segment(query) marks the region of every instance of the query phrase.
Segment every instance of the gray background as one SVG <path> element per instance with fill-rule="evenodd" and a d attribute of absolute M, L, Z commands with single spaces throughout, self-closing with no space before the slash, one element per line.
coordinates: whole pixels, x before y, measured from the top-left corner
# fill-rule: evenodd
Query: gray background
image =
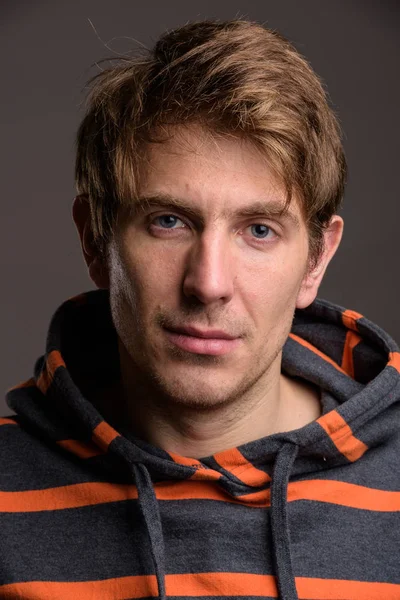
<path fill-rule="evenodd" d="M 74 135 L 82 115 L 83 91 L 86 79 L 96 71 L 91 66 L 97 59 L 112 55 L 105 45 L 117 52 L 128 52 L 133 44 L 132 38 L 147 46 L 152 44 L 163 31 L 194 19 L 216 17 L 226 19 L 239 15 L 263 22 L 287 36 L 308 59 L 325 82 L 345 133 L 345 148 L 350 168 L 350 177 L 344 203 L 345 234 L 342 244 L 328 271 L 319 295 L 360 312 L 389 331 L 396 340 L 400 341 L 400 323 L 397 315 L 399 294 L 398 267 L 398 233 L 400 217 L 398 182 L 400 169 L 398 148 L 400 113 L 399 40 L 400 4 L 396 1 L 285 0 L 207 1 L 114 1 L 108 0 L 60 2 L 7 2 L 0 5 L 1 83 L 0 105 L 1 125 L 1 183 L 0 224 L 1 298 L 0 389 L 4 390 L 30 377 L 35 359 L 43 353 L 49 319 L 59 304 L 69 297 L 93 287 L 87 275 L 72 221 Z M 11 414 L 0 393 L 0 414 Z"/>

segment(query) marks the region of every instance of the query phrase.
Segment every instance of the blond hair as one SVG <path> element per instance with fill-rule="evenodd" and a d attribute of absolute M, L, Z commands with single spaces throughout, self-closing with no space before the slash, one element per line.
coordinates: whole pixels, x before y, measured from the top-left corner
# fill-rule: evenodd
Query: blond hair
<path fill-rule="evenodd" d="M 146 55 L 122 58 L 93 78 L 87 101 L 87 111 L 77 133 L 76 181 L 78 193 L 89 195 L 94 240 L 100 252 L 104 251 L 112 236 L 119 208 L 131 204 L 137 196 L 140 183 L 140 168 L 148 142 L 163 140 L 159 134 L 170 125 L 198 123 L 216 134 L 232 134 L 250 140 L 264 153 L 269 163 L 285 185 L 288 205 L 294 193 L 299 196 L 309 232 L 311 258 L 316 260 L 322 248 L 323 230 L 339 207 L 344 189 L 346 165 L 338 123 L 320 80 L 308 63 L 281 35 L 256 23 L 241 20 L 223 22 L 205 21 L 189 24 L 164 34 Z"/>

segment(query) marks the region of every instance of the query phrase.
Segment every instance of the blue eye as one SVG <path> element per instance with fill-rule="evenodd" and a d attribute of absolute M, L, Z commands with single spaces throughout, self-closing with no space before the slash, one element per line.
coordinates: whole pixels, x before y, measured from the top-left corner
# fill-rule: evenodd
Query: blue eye
<path fill-rule="evenodd" d="M 163 227 L 162 222 L 160 227 L 169 229 L 173 228 L 174 223 L 174 219 L 176 222 L 176 220 L 180 221 L 181 220 L 177 217 L 173 215 L 166 214 L 166 215 L 157 216 L 154 220 L 156 221 L 157 219 L 162 220 L 164 220 L 166 224 L 166 227 Z"/>
<path fill-rule="evenodd" d="M 273 233 L 272 229 L 266 225 L 262 224 L 255 224 L 250 226 L 252 228 L 259 228 L 259 231 L 256 233 L 260 234 L 261 237 L 255 236 L 259 239 L 264 239 L 269 236 L 267 235 L 272 232 Z"/>

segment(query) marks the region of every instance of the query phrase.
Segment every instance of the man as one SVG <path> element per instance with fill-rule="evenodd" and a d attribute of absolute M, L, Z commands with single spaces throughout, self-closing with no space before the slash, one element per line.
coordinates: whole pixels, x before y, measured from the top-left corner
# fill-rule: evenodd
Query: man
<path fill-rule="evenodd" d="M 0 596 L 4 598 L 171 598 L 400 599 L 399 522 L 400 501 L 399 452 L 400 353 L 389 336 L 359 314 L 316 298 L 321 279 L 342 238 L 343 222 L 337 213 L 343 193 L 346 167 L 337 123 L 318 78 L 304 59 L 281 36 L 254 23 L 233 21 L 192 23 L 162 36 L 149 56 L 123 60 L 95 77 L 77 140 L 76 174 L 78 194 L 72 209 L 90 276 L 98 290 L 73 298 L 59 308 L 51 321 L 45 355 L 36 362 L 33 378 L 8 392 L 7 402 L 17 415 L 1 419 L 0 519 Z"/>

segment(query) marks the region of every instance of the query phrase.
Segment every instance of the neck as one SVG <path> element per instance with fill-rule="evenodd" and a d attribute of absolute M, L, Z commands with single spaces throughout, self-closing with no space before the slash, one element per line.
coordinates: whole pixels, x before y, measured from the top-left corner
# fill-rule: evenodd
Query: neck
<path fill-rule="evenodd" d="M 261 438 L 272 434 L 299 428 L 318 418 L 321 413 L 318 390 L 305 382 L 287 377 L 280 372 L 281 364 L 281 355 L 277 358 L 270 368 L 247 393 L 226 404 L 221 404 L 216 407 L 201 407 L 178 404 L 155 389 L 137 373 L 127 357 L 121 356 L 121 381 L 113 390 L 109 390 L 95 403 L 105 419 L 117 430 L 128 431 L 148 442 L 167 451 L 193 458 L 202 458 Z"/>

